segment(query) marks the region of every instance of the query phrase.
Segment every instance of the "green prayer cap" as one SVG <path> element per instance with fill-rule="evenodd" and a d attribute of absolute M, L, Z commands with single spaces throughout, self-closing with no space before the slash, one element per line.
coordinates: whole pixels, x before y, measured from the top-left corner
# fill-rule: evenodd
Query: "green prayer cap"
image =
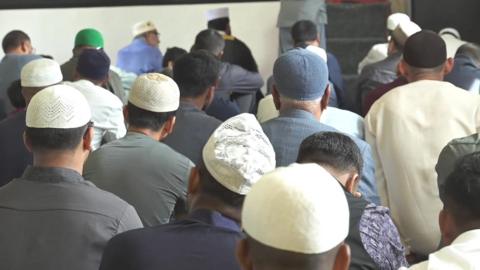
<path fill-rule="evenodd" d="M 101 33 L 95 29 L 91 28 L 87 28 L 78 32 L 75 38 L 75 47 L 84 46 L 89 46 L 97 48 L 103 48 L 104 46 L 104 42 L 103 37 Z"/>

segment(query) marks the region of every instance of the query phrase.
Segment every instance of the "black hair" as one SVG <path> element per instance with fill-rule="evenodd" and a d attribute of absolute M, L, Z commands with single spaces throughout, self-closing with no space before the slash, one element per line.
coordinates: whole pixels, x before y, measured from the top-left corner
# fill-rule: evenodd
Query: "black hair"
<path fill-rule="evenodd" d="M 11 83 L 7 90 L 7 94 L 11 104 L 16 108 L 19 109 L 24 108 L 26 107 L 26 103 L 24 98 L 21 92 L 22 90 L 21 82 L 20 80 L 16 80 Z"/>
<path fill-rule="evenodd" d="M 217 181 L 210 173 L 205 166 L 204 162 L 202 160 L 198 166 L 198 170 L 200 179 L 200 192 L 211 197 L 217 198 L 222 202 L 229 206 L 239 209 L 243 206 L 245 196 L 234 192 L 226 188 Z"/>
<path fill-rule="evenodd" d="M 476 63 L 477 67 L 480 66 L 480 48 L 477 44 L 473 43 L 465 43 L 457 49 L 455 56 L 462 55 L 464 55 L 468 57 L 474 61 Z"/>
<path fill-rule="evenodd" d="M 74 150 L 80 143 L 86 132 L 89 125 L 86 125 L 81 127 L 75 128 L 64 129 L 48 128 L 36 128 L 26 127 L 25 135 L 31 146 L 33 151 L 56 150 L 64 151 L 69 150 Z"/>
<path fill-rule="evenodd" d="M 207 26 L 210 30 L 211 29 L 222 31 L 226 31 L 230 22 L 230 19 L 227 17 L 223 17 L 225 18 L 220 18 L 208 21 Z"/>
<path fill-rule="evenodd" d="M 129 102 L 128 102 L 127 106 L 128 118 L 128 123 L 132 126 L 139 128 L 146 128 L 155 131 L 159 131 L 167 121 L 169 118 L 175 116 L 176 111 L 168 112 L 160 112 L 162 113 L 148 111 L 138 107 Z"/>
<path fill-rule="evenodd" d="M 220 67 L 220 61 L 210 53 L 204 50 L 200 50 L 181 56 L 175 63 L 173 70 L 173 78 L 179 87 L 181 97 L 196 97 L 204 94 L 208 87 L 213 86 L 219 77 Z"/>
<path fill-rule="evenodd" d="M 167 48 L 167 49 L 163 57 L 162 63 L 162 67 L 167 67 L 169 62 L 171 61 L 174 62 L 180 57 L 183 55 L 187 54 L 187 51 L 181 48 L 177 47 L 170 47 L 172 48 Z"/>
<path fill-rule="evenodd" d="M 291 35 L 295 45 L 296 45 L 316 40 L 318 37 L 318 32 L 317 27 L 312 21 L 308 20 L 301 20 L 299 21 L 298 21 L 292 26 L 291 31 Z"/>
<path fill-rule="evenodd" d="M 2 41 L 2 46 L 4 53 L 8 53 L 9 51 L 19 47 L 20 46 L 25 42 L 30 40 L 29 36 L 24 32 L 20 30 L 14 30 L 6 34 Z"/>
<path fill-rule="evenodd" d="M 312 162 L 331 167 L 333 169 L 339 172 L 348 172 L 355 171 L 359 174 L 361 174 L 363 163 L 363 159 L 360 151 L 358 147 L 352 139 L 346 135 L 336 132 L 320 132 L 310 136 L 303 140 L 300 146 L 297 162 L 301 163 Z"/>
<path fill-rule="evenodd" d="M 207 29 L 202 31 L 196 36 L 194 45 L 193 46 L 191 51 L 201 50 L 205 50 L 208 51 L 214 55 L 216 55 L 220 54 L 223 50 L 225 46 L 225 42 L 223 37 L 216 31 L 212 29 Z"/>
<path fill-rule="evenodd" d="M 450 211 L 458 223 L 467 223 L 471 221 L 480 221 L 480 152 L 476 152 L 465 156 L 457 162 L 453 171 L 447 178 L 445 185 L 443 196 L 440 196 L 444 204 L 445 208 L 450 210 Z"/>

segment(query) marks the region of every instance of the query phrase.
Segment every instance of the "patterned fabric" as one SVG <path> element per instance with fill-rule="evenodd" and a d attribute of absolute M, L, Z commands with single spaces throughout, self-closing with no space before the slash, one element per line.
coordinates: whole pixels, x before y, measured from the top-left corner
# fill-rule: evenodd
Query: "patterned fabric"
<path fill-rule="evenodd" d="M 365 209 L 360 221 L 360 227 L 359 225 L 361 239 L 366 251 L 379 267 L 379 269 L 397 269 L 403 266 L 408 266 L 404 253 L 404 248 L 399 237 L 399 233 L 390 216 L 388 208 L 381 206 L 377 206 L 374 204 L 369 204 Z"/>

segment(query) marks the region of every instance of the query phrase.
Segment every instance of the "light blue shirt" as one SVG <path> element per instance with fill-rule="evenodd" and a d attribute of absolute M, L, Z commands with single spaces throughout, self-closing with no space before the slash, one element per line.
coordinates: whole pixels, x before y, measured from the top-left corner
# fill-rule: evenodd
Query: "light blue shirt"
<path fill-rule="evenodd" d="M 124 71 L 131 72 L 140 75 L 146 73 L 155 72 L 159 72 L 163 69 L 162 64 L 163 56 L 159 48 L 151 45 L 147 44 L 144 38 L 140 37 L 133 40 L 132 43 L 125 47 L 120 50 L 117 55 L 117 67 Z"/>

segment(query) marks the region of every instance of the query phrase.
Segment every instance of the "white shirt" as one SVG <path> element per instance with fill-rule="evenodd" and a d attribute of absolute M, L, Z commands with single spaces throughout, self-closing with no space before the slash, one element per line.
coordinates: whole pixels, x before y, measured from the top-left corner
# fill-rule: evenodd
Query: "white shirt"
<path fill-rule="evenodd" d="M 480 270 L 480 229 L 466 231 L 455 239 L 452 244 L 430 255 L 428 261 L 412 266 L 408 269 L 417 270 Z"/>
<path fill-rule="evenodd" d="M 321 117 L 320 122 L 332 127 L 333 127 L 339 131 L 358 138 L 364 139 L 364 122 L 363 118 L 359 115 L 349 111 L 340 109 L 333 107 L 327 107 L 327 109 L 322 113 Z M 257 118 L 260 123 L 262 123 L 274 118 L 278 117 L 279 113 L 276 109 L 274 104 L 272 95 L 268 95 L 260 100 L 258 107 L 257 114 Z"/>
<path fill-rule="evenodd" d="M 443 205 L 439 198 L 435 166 L 440 152 L 450 140 L 476 133 L 480 130 L 480 96 L 468 92 L 449 83 L 440 81 L 421 80 L 393 89 L 375 102 L 365 118 L 366 140 L 371 145 L 374 158 L 376 162 L 376 177 L 378 191 L 383 205 L 389 207 L 393 218 L 407 247 L 414 252 L 426 255 L 434 251 L 438 246 L 440 239 L 440 234 L 438 224 L 438 215 Z"/>
<path fill-rule="evenodd" d="M 388 56 L 388 43 L 379 43 L 381 44 L 376 44 L 372 46 L 372 47 L 364 58 L 359 62 L 357 72 L 358 70 L 358 74 L 360 74 L 364 67 L 370 64 L 372 64 L 380 61 L 384 59 Z"/>
<path fill-rule="evenodd" d="M 118 139 L 124 137 L 126 133 L 126 129 L 123 114 L 123 105 L 120 99 L 112 93 L 101 87 L 95 85 L 91 82 L 87 80 L 80 80 L 75 82 L 65 82 L 65 84 L 72 86 L 81 92 L 86 98 L 92 110 L 92 121 L 94 124 L 94 137 L 92 143 L 92 150 L 95 150 L 99 148 L 101 144 L 103 136 L 108 132 L 113 134 L 115 139 Z"/>

